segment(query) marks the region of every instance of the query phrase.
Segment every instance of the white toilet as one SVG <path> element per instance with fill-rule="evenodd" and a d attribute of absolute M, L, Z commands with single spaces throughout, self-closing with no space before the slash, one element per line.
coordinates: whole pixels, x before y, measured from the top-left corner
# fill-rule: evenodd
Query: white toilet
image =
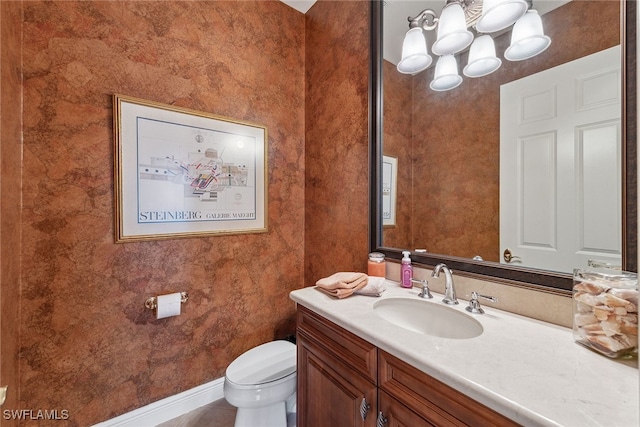
<path fill-rule="evenodd" d="M 224 385 L 224 396 L 229 403 L 237 408 L 235 427 L 295 427 L 296 394 L 296 345 L 288 341 L 280 340 L 266 343 L 251 349 L 241 355 L 232 362 L 226 370 Z"/>

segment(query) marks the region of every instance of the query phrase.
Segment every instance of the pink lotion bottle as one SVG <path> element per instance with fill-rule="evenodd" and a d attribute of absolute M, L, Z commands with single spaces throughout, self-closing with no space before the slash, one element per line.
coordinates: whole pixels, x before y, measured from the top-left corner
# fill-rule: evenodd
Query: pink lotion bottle
<path fill-rule="evenodd" d="M 413 268 L 411 262 L 410 255 L 410 251 L 403 251 L 403 257 L 401 263 L 401 286 L 405 288 L 412 288 L 413 286 L 411 281 L 413 274 Z"/>

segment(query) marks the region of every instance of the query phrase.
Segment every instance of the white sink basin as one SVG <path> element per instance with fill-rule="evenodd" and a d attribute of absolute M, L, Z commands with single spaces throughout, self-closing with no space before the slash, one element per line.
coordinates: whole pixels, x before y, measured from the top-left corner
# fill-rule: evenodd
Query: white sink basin
<path fill-rule="evenodd" d="M 479 336 L 483 331 L 482 325 L 475 319 L 443 304 L 418 299 L 402 298 L 388 298 L 374 303 L 373 309 L 375 313 L 387 321 L 408 330 L 437 337 L 456 339 L 467 339 Z"/>

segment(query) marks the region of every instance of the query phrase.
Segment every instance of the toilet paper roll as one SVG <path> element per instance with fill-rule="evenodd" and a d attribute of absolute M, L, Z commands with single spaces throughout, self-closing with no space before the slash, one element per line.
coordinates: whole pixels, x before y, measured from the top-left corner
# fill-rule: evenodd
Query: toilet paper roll
<path fill-rule="evenodd" d="M 163 295 L 159 295 L 157 299 L 156 318 L 159 319 L 179 315 L 181 312 L 181 300 L 182 296 L 180 292 L 175 293 Z"/>

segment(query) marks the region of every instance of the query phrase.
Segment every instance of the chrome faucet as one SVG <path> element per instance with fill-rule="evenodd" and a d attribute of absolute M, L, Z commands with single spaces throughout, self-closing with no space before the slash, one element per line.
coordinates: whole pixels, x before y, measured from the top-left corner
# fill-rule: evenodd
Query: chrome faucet
<path fill-rule="evenodd" d="M 445 272 L 445 296 L 442 301 L 447 304 L 454 305 L 459 303 L 457 299 L 454 284 L 451 270 L 443 263 L 441 263 L 436 265 L 431 276 L 437 278 L 441 270 Z"/>

